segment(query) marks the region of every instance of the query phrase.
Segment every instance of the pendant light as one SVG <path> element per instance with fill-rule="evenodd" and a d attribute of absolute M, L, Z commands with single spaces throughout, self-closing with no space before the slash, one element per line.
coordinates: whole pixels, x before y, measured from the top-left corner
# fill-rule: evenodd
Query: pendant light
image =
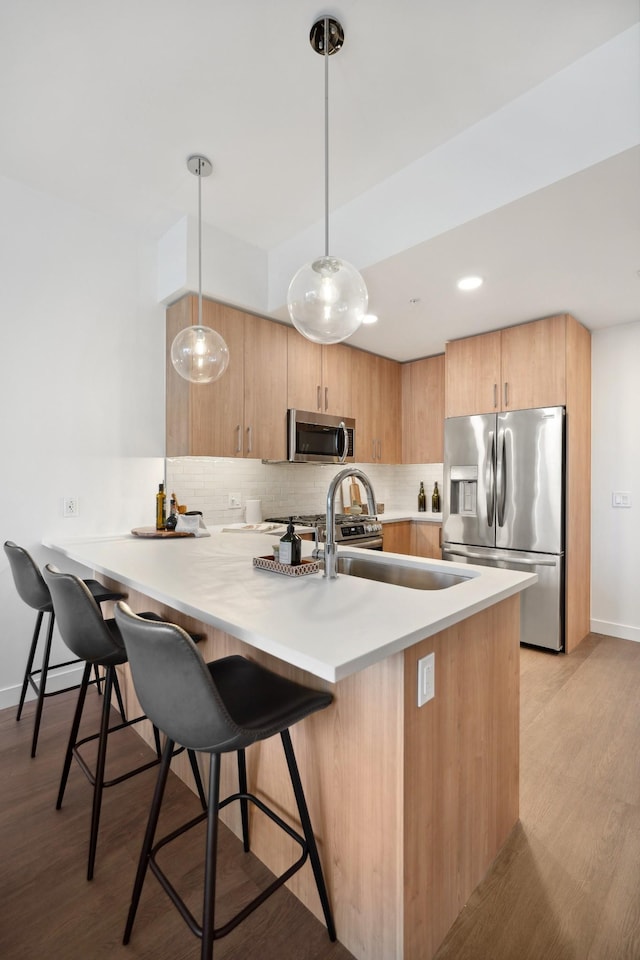
<path fill-rule="evenodd" d="M 201 204 L 201 180 L 212 173 L 212 163 L 205 156 L 194 155 L 188 158 L 187 165 L 190 172 L 198 177 L 198 324 L 186 328 L 177 334 L 171 346 L 171 361 L 177 373 L 190 383 L 205 384 L 214 382 L 224 374 L 229 363 L 229 350 L 223 338 L 214 330 L 202 324 L 202 227 Z"/>
<path fill-rule="evenodd" d="M 313 49 L 324 56 L 325 100 L 325 252 L 323 256 L 301 267 L 292 279 L 288 290 L 287 304 L 290 317 L 297 330 L 309 340 L 325 344 L 338 343 L 350 337 L 360 326 L 367 311 L 368 295 L 364 280 L 355 267 L 345 261 L 329 255 L 329 207 L 328 88 L 328 57 L 341 49 L 344 41 L 344 32 L 340 22 L 326 16 L 314 22 L 310 35 L 310 42 Z"/>

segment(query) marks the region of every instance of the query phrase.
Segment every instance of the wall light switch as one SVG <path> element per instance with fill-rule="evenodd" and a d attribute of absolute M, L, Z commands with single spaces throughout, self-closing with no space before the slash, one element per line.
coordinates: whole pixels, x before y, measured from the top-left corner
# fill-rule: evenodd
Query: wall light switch
<path fill-rule="evenodd" d="M 432 652 L 418 661 L 418 679 L 417 706 L 420 707 L 435 697 L 435 653 Z"/>
<path fill-rule="evenodd" d="M 631 496 L 629 492 L 612 492 L 612 506 L 615 508 L 631 508 Z"/>

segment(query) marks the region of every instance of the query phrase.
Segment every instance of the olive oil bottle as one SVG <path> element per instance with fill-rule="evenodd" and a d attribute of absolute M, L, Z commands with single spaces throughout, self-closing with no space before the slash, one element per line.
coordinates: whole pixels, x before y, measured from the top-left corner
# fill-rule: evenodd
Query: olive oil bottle
<path fill-rule="evenodd" d="M 432 497 L 432 510 L 435 514 L 440 512 L 440 495 L 438 489 L 438 485 L 435 481 Z"/>
<path fill-rule="evenodd" d="M 420 484 L 418 498 L 418 512 L 426 512 L 426 496 L 424 488 L 424 484 L 421 480 Z"/>
<path fill-rule="evenodd" d="M 158 492 L 156 495 L 156 530 L 164 530 L 166 525 L 166 495 L 164 491 L 164 484 L 160 482 Z"/>

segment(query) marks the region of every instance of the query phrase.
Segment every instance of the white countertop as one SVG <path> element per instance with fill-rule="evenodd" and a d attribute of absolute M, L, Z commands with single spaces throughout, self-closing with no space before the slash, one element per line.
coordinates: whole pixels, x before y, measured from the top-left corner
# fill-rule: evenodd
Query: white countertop
<path fill-rule="evenodd" d="M 294 579 L 252 567 L 252 557 L 270 554 L 269 541 L 264 533 L 227 534 L 214 529 L 210 538 L 143 539 L 128 534 L 90 539 L 44 541 L 44 545 L 89 568 L 112 578 L 160 602 L 241 639 L 267 653 L 332 682 L 363 669 L 537 582 L 535 575 L 494 568 L 407 557 L 394 554 L 339 548 L 339 552 L 365 554 L 369 558 L 456 572 L 472 578 L 448 589 L 424 591 L 343 575 L 328 582 L 321 573 Z M 313 544 L 303 540 L 303 555 L 310 556 Z"/>
<path fill-rule="evenodd" d="M 378 515 L 378 520 L 382 523 L 405 521 L 409 521 L 435 523 L 443 523 L 443 513 L 425 512 L 419 512 L 416 510 L 406 509 L 408 510 L 390 510 Z"/>

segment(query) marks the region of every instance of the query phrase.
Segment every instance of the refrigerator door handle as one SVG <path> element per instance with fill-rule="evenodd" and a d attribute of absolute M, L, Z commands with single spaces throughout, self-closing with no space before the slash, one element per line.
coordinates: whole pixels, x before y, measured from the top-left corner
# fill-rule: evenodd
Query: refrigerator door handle
<path fill-rule="evenodd" d="M 487 525 L 493 528 L 494 520 L 495 496 L 495 444 L 494 431 L 489 431 L 489 454 L 487 458 L 485 472 L 485 484 L 487 515 Z"/>
<path fill-rule="evenodd" d="M 443 551 L 448 555 L 467 558 L 467 559 L 490 560 L 505 560 L 504 556 L 493 555 L 486 553 L 482 554 L 452 550 L 444 546 Z M 546 566 L 555 567 L 559 562 L 555 559 L 542 559 L 536 560 L 525 558 L 513 558 L 510 562 L 514 564 L 534 567 L 539 566 Z"/>
<path fill-rule="evenodd" d="M 505 450 L 505 430 L 500 430 L 498 437 L 498 445 L 496 477 L 497 522 L 499 527 L 503 526 L 504 522 L 506 495 L 506 473 Z"/>

